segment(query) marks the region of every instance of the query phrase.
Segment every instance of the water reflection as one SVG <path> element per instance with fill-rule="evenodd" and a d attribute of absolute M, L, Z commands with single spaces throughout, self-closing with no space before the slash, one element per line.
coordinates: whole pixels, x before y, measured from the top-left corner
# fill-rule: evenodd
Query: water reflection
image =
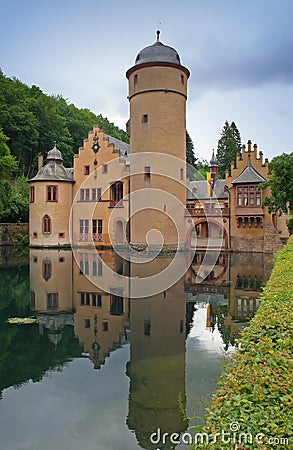
<path fill-rule="evenodd" d="M 245 255 L 223 253 L 218 256 L 216 265 L 211 268 L 214 258 L 198 252 L 190 263 L 188 255 L 184 255 L 182 263 L 189 267 L 184 277 L 166 291 L 148 298 L 130 299 L 131 286 L 126 279 L 120 276 L 144 277 L 162 270 L 169 263 L 169 259 L 159 258 L 147 264 L 131 264 L 108 249 L 98 254 L 91 250 L 80 250 L 76 262 L 71 251 L 30 249 L 29 265 L 30 280 L 28 285 L 27 268 L 12 267 L 0 270 L 0 291 L 1 299 L 0 314 L 2 342 L 0 363 L 1 367 L 1 390 L 11 386 L 18 386 L 30 380 L 40 381 L 48 370 L 60 370 L 69 361 L 79 357 L 91 361 L 91 367 L 96 369 L 102 385 L 106 375 L 101 369 L 110 365 L 111 354 L 118 349 L 129 347 L 129 356 L 120 363 L 128 378 L 128 396 L 125 415 L 120 416 L 121 426 L 128 427 L 138 443 L 135 447 L 129 437 L 125 437 L 125 448 L 158 448 L 150 443 L 150 434 L 160 428 L 163 433 L 180 433 L 186 429 L 187 424 L 183 419 L 183 412 L 192 413 L 191 403 L 199 396 L 212 394 L 219 371 L 218 364 L 220 351 L 234 346 L 241 329 L 253 315 L 258 305 L 257 297 L 271 272 L 271 256 L 261 254 Z M 15 326 L 5 323 L 8 317 L 34 315 L 38 321 L 37 325 Z M 103 430 L 98 427 L 92 429 L 82 444 L 89 449 L 89 439 L 98 440 Z M 106 280 L 100 260 L 114 270 Z M 98 280 L 103 277 L 108 287 L 107 292 L 100 290 Z M 70 436 L 67 448 L 79 448 L 74 437 Z M 112 442 L 112 448 L 124 448 L 121 443 Z M 6 403 L 4 397 L 0 404 L 0 415 Z M 79 389 L 79 383 L 70 387 L 76 393 Z M 85 377 L 82 381 L 85 390 L 88 381 Z M 199 407 L 194 413 L 200 414 L 203 409 Z M 168 441 L 161 448 L 170 448 Z M 195 283 L 196 278 L 202 279 L 202 283 Z M 15 411 L 14 421 L 20 420 Z M 95 400 L 89 408 L 96 408 Z"/>

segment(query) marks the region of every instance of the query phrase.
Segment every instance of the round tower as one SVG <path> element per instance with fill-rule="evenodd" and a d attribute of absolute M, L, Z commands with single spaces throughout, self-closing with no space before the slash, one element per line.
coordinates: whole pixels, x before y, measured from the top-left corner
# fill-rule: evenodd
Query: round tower
<path fill-rule="evenodd" d="M 136 156 L 131 161 L 130 193 L 148 188 L 163 190 L 185 205 L 186 155 L 186 115 L 187 81 L 190 74 L 187 68 L 181 65 L 179 55 L 175 49 L 163 44 L 160 40 L 160 32 L 157 30 L 157 39 L 155 43 L 142 49 L 137 55 L 134 66 L 129 69 L 126 74 L 129 82 L 130 119 L 128 125 L 128 129 L 130 136 L 130 154 Z M 163 212 L 172 215 L 176 205 L 168 205 L 167 200 L 162 200 L 162 206 L 157 200 L 153 205 L 150 194 L 147 197 L 148 208 L 154 207 L 157 211 L 157 216 L 153 212 L 136 214 L 137 218 L 131 217 L 130 224 L 130 240 L 132 244 L 145 244 L 147 229 L 156 228 L 163 234 L 165 244 L 175 244 L 175 235 L 171 231 L 170 224 L 166 218 L 161 218 L 157 210 L 161 208 Z M 131 215 L 138 209 L 131 198 Z M 138 201 L 140 208 L 144 201 L 140 194 Z M 163 159 L 159 154 L 167 155 Z M 142 176 L 135 175 L 140 171 Z M 142 157 L 147 152 L 148 156 Z"/>
<path fill-rule="evenodd" d="M 37 175 L 29 181 L 30 185 L 30 199 L 29 212 L 30 234 L 30 246 L 49 246 L 70 245 L 69 221 L 72 202 L 72 188 L 73 178 L 72 169 L 64 168 L 62 154 L 55 146 L 48 153 L 45 166 L 39 167 Z"/>

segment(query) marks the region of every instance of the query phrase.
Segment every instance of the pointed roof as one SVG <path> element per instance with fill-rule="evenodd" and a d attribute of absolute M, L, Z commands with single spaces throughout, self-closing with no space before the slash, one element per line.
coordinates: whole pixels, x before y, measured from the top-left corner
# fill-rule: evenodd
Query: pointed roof
<path fill-rule="evenodd" d="M 214 150 L 213 148 L 212 157 L 210 161 L 210 166 L 218 166 L 218 162 L 214 152 Z"/>
<path fill-rule="evenodd" d="M 135 65 L 142 64 L 148 62 L 167 62 L 180 65 L 180 57 L 175 49 L 162 43 L 159 39 L 160 35 L 160 30 L 157 30 L 156 35 L 157 33 L 157 38 L 155 43 L 142 49 L 138 54 L 135 61 Z"/>
<path fill-rule="evenodd" d="M 64 167 L 63 162 L 62 154 L 57 148 L 55 142 L 54 148 L 49 151 L 46 160 L 46 164 L 42 167 L 41 167 L 36 176 L 28 181 L 68 181 L 73 182 L 73 174 L 71 170 Z"/>
<path fill-rule="evenodd" d="M 256 183 L 260 183 L 265 181 L 265 179 L 252 167 L 250 153 L 248 155 L 248 163 L 246 167 L 239 176 L 232 181 L 232 184 Z"/>

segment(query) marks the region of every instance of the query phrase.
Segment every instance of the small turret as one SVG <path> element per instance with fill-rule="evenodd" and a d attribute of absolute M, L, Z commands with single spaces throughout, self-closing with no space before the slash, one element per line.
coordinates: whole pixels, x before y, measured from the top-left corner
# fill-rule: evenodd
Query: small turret
<path fill-rule="evenodd" d="M 218 162 L 213 149 L 211 161 L 210 159 L 210 173 L 214 174 L 214 176 L 215 180 L 218 176 Z"/>

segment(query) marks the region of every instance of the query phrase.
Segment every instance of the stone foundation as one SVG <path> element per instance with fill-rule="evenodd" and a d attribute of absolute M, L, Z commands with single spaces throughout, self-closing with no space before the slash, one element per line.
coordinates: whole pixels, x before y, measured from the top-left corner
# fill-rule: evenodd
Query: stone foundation
<path fill-rule="evenodd" d="M 262 237 L 247 237 L 231 236 L 231 250 L 235 252 L 264 252 L 264 238 Z"/>

